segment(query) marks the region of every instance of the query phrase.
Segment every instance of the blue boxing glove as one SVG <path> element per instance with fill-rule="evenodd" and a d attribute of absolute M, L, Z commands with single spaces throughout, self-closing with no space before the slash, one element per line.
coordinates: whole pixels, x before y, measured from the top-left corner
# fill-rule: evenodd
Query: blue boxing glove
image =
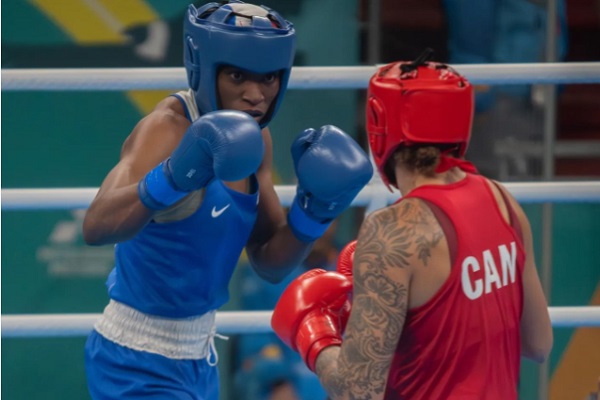
<path fill-rule="evenodd" d="M 358 193 L 370 180 L 373 174 L 373 168 L 367 155 L 359 145 L 348 135 L 340 129 L 332 125 L 325 125 L 318 130 L 306 129 L 292 144 L 291 152 L 298 181 L 297 192 L 288 216 L 288 224 L 297 238 L 306 242 L 314 241 L 324 233 L 332 221 L 349 206 Z"/>
<path fill-rule="evenodd" d="M 233 181 L 245 178 L 256 172 L 262 161 L 264 153 L 264 144 L 259 124 L 249 115 L 241 111 L 221 110 L 205 114 L 190 125 L 178 146 L 169 157 L 148 173 L 138 184 L 138 194 L 143 204 L 150 209 L 159 210 L 170 206 L 190 192 L 205 187 L 214 177 L 227 181 Z"/>

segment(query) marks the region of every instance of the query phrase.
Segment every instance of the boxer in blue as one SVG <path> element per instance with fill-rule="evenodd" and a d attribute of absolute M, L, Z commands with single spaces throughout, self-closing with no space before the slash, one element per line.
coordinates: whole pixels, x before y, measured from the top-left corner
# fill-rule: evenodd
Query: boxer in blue
<path fill-rule="evenodd" d="M 300 133 L 291 150 L 298 181 L 297 195 L 286 217 L 272 183 L 272 141 L 268 126 L 281 104 L 290 75 L 295 49 L 294 26 L 270 8 L 234 1 L 188 7 L 184 24 L 184 60 L 190 89 L 163 99 L 148 116 L 140 121 L 123 144 L 119 162 L 107 175 L 87 212 L 82 232 L 88 245 L 115 244 L 115 266 L 107 281 L 110 300 L 88 339 L 85 350 L 88 384 L 92 399 L 219 399 L 219 385 L 214 347 L 216 310 L 228 301 L 228 284 L 244 246 L 256 273 L 270 282 L 279 282 L 305 258 L 312 244 L 351 202 L 372 176 L 372 168 L 367 156 L 357 143 L 340 129 L 330 125 Z"/>

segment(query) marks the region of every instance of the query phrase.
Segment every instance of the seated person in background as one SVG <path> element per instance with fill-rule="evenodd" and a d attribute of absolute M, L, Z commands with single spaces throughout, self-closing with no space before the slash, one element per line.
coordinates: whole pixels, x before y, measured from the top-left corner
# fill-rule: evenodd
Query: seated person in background
<path fill-rule="evenodd" d="M 442 0 L 449 32 L 448 45 L 451 64 L 537 63 L 546 61 L 548 12 L 546 2 L 519 0 Z M 520 143 L 541 142 L 543 138 L 543 97 L 539 93 L 540 87 L 524 84 L 510 85 L 475 85 L 475 100 L 476 110 L 471 143 L 467 158 L 476 164 L 481 172 L 493 179 L 506 180 L 510 178 L 525 179 L 542 172 L 539 161 L 523 152 Z M 568 36 L 566 18 L 566 1 L 556 0 L 557 21 L 552 22 L 556 28 L 556 61 L 565 60 L 567 52 Z"/>

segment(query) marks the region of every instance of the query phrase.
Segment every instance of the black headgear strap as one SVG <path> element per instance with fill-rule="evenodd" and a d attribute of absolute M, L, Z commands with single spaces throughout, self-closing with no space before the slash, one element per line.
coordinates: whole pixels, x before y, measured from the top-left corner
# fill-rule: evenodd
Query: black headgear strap
<path fill-rule="evenodd" d="M 426 65 L 427 62 L 431 60 L 434 50 L 430 48 L 426 48 L 415 60 L 409 63 L 404 63 L 400 65 L 402 73 L 407 73 L 417 69 L 417 67 Z"/>

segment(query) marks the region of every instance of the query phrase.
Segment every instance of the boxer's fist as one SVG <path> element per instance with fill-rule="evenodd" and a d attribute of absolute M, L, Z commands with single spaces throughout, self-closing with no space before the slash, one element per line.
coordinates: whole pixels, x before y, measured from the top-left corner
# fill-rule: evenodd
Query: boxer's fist
<path fill-rule="evenodd" d="M 313 269 L 299 276 L 284 291 L 274 309 L 271 321 L 272 327 L 277 335 L 291 348 L 299 353 L 309 368 L 314 371 L 317 356 L 325 348 L 332 345 L 341 345 L 344 323 L 347 319 L 350 308 L 348 302 L 348 297 L 352 290 L 352 283 L 347 277 L 336 272 L 330 272 L 320 269 Z"/>
<path fill-rule="evenodd" d="M 371 163 L 367 155 L 359 145 L 348 135 L 340 129 L 332 125 L 325 125 L 318 130 L 310 129 L 305 130 L 294 142 L 291 149 L 295 170 L 298 180 L 297 192 L 288 219 L 289 225 L 299 239 L 307 241 L 315 240 L 322 235 L 332 221 L 349 206 L 359 192 L 371 179 L 373 172 Z"/>
<path fill-rule="evenodd" d="M 353 267 L 354 257 L 356 246 L 357 241 L 353 240 L 346 245 L 340 252 L 337 262 L 336 267 L 336 271 L 352 279 L 353 271 Z"/>
<path fill-rule="evenodd" d="M 179 145 L 166 162 L 164 170 L 176 190 L 187 191 L 197 190 L 205 186 L 215 176 L 219 179 L 227 181 L 236 181 L 247 177 L 256 172 L 262 160 L 264 153 L 264 145 L 259 125 L 251 116 L 241 111 L 222 110 L 206 114 L 191 124 Z"/>
<path fill-rule="evenodd" d="M 201 189 L 214 177 L 227 181 L 233 181 L 245 178 L 256 172 L 263 158 L 264 146 L 260 127 L 252 117 L 240 111 L 222 110 L 205 114 L 190 125 L 178 146 L 168 159 L 148 173 L 138 186 L 138 192 L 143 203 L 148 207 L 154 209 L 161 209 L 169 206 L 191 191 Z"/>

